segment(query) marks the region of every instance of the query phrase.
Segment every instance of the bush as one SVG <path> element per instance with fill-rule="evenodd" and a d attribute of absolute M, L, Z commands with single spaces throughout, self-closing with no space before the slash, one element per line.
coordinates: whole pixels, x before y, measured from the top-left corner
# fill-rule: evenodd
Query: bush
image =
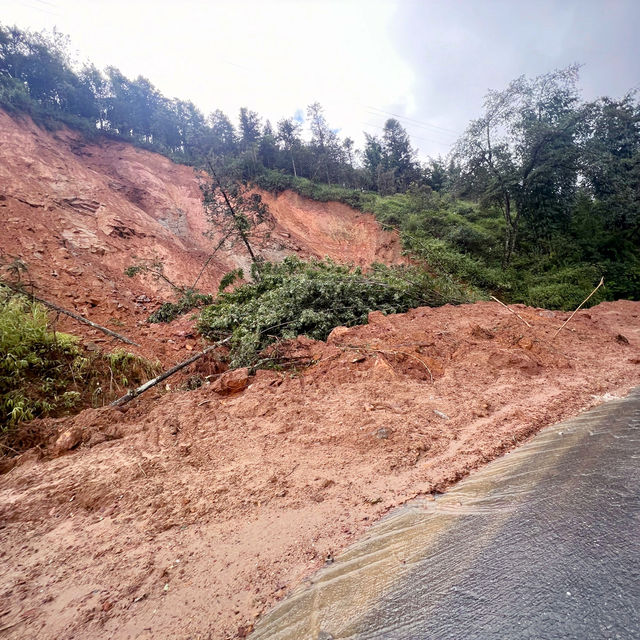
<path fill-rule="evenodd" d="M 295 257 L 288 257 L 281 263 L 263 263 L 259 269 L 259 277 L 255 282 L 242 285 L 231 292 L 221 294 L 213 304 L 202 310 L 198 328 L 203 335 L 216 340 L 231 335 L 231 365 L 235 367 L 260 364 L 259 353 L 276 340 L 293 338 L 299 335 L 324 340 L 333 328 L 340 325 L 350 326 L 366 323 L 369 311 L 379 310 L 385 313 L 405 312 L 411 307 L 469 301 L 470 296 L 444 282 L 438 280 L 418 269 L 375 265 L 367 272 L 336 264 L 329 260 L 304 262 Z"/>
<path fill-rule="evenodd" d="M 43 416 L 65 415 L 84 406 L 99 406 L 121 393 L 122 388 L 130 384 L 138 384 L 155 374 L 159 366 L 122 349 L 106 355 L 98 353 L 85 354 L 77 338 L 67 334 L 51 331 L 46 310 L 43 306 L 0 285 L 0 433 L 5 435 L 20 422 Z"/>
<path fill-rule="evenodd" d="M 187 313 L 192 310 L 212 303 L 214 298 L 208 294 L 202 294 L 193 290 L 187 290 L 176 303 L 168 302 L 163 304 L 154 312 L 149 316 L 148 321 L 152 323 L 169 323 L 179 316 Z"/>

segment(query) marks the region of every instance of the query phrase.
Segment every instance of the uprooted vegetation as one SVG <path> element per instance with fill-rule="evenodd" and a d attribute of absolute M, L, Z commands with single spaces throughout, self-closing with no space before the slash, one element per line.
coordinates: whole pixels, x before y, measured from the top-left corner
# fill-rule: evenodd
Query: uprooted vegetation
<path fill-rule="evenodd" d="M 268 355 L 260 359 L 260 352 L 277 340 L 294 338 L 300 334 L 323 341 L 335 326 L 352 326 L 366 323 L 369 312 L 377 310 L 386 314 L 403 312 L 411 308 L 425 305 L 436 306 L 453 302 L 465 302 L 478 298 L 477 294 L 442 279 L 434 278 L 422 269 L 411 267 L 391 267 L 376 263 L 368 272 L 337 264 L 329 260 L 305 262 L 291 256 L 280 263 L 262 263 L 254 266 L 254 282 L 244 284 L 227 293 L 221 293 L 213 304 L 203 309 L 199 323 L 200 333 L 215 340 L 231 335 L 230 366 L 264 365 L 273 361 Z"/>
<path fill-rule="evenodd" d="M 156 372 L 159 365 L 121 349 L 108 353 L 87 350 L 75 336 L 55 331 L 44 306 L 24 295 L 17 295 L 6 287 L 0 285 L 0 423 L 2 436 L 11 447 L 15 427 L 18 423 L 38 417 L 68 415 L 82 408 L 102 406 L 122 392 L 128 385 L 140 383 Z"/>

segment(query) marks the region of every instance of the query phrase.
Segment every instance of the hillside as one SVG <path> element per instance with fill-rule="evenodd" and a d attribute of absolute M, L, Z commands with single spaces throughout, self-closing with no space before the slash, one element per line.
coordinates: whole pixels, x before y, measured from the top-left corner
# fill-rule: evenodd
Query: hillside
<path fill-rule="evenodd" d="M 179 284 L 192 284 L 218 239 L 203 236 L 210 230 L 203 207 L 198 175 L 188 166 L 174 164 L 163 156 L 123 143 L 102 139 L 96 143 L 87 142 L 80 134 L 64 129 L 48 133 L 26 118 L 15 120 L 0 109 L 0 217 L 3 222 L 0 250 L 6 261 L 18 256 L 29 266 L 24 281 L 34 283 L 36 292 L 65 308 L 75 311 L 145 344 L 147 334 L 156 335 L 164 329 L 139 327 L 160 302 L 171 298 L 172 292 L 167 284 L 149 277 L 128 278 L 123 271 L 141 259 L 160 260 L 169 279 Z M 340 262 L 367 265 L 375 261 L 390 263 L 403 262 L 402 251 L 397 235 L 382 231 L 371 215 L 360 213 L 343 204 L 313 202 L 288 191 L 277 196 L 261 193 L 277 222 L 267 246 L 260 248 L 264 258 L 278 260 L 291 253 L 303 257 L 329 257 Z M 198 286 L 204 291 L 214 292 L 224 272 L 249 264 L 245 256 L 220 253 L 209 266 Z M 165 356 L 153 345 L 145 352 L 165 360 Z M 85 330 L 63 320 L 62 326 L 77 333 Z M 166 358 L 179 359 L 179 354 L 172 348 Z"/>

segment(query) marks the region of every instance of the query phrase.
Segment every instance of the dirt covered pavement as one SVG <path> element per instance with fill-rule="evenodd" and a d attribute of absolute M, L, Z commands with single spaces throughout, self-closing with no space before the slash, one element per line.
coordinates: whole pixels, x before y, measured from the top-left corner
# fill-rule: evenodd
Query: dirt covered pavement
<path fill-rule="evenodd" d="M 41 460 L 33 451 L 22 455 L 16 466 L 0 477 L 1 560 L 4 574 L 0 590 L 0 627 L 7 638 L 244 638 L 258 615 L 300 583 L 389 509 L 415 496 L 440 491 L 484 463 L 514 447 L 541 428 L 601 402 L 605 394 L 621 395 L 640 382 L 640 303 L 620 301 L 579 313 L 553 343 L 551 338 L 567 314 L 514 306 L 531 328 L 495 303 L 417 309 L 394 317 L 373 313 L 367 326 L 334 330 L 327 343 L 301 339 L 290 345 L 291 353 L 310 357 L 316 364 L 296 374 L 259 371 L 244 391 L 224 396 L 211 385 L 195 391 L 142 397 L 125 410 L 87 410 L 76 417 L 52 423 L 60 433 L 73 430 L 83 442 L 76 450 L 58 456 L 51 447 Z"/>

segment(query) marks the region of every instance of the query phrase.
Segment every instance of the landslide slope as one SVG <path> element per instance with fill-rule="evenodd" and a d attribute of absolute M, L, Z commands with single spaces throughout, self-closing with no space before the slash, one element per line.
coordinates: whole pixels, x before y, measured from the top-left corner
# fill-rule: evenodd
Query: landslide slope
<path fill-rule="evenodd" d="M 147 344 L 147 354 L 159 356 L 163 360 L 178 360 L 180 348 L 173 348 L 167 354 L 152 347 L 159 331 L 141 326 L 151 310 L 172 295 L 168 285 L 148 277 L 126 278 L 124 269 L 142 259 L 161 261 L 168 279 L 186 286 L 194 281 L 216 241 L 203 235 L 210 229 L 202 205 L 198 174 L 190 167 L 175 164 L 163 156 L 121 142 L 103 139 L 90 143 L 79 134 L 64 128 L 54 132 L 42 130 L 28 118 L 16 120 L 0 110 L 0 244 L 5 259 L 19 257 L 29 266 L 25 281 L 33 281 L 42 296 L 129 336 Z M 314 203 L 288 191 L 277 197 L 263 192 L 277 223 L 269 243 L 260 250 L 267 259 L 279 259 L 291 253 L 304 257 L 330 257 L 338 261 L 366 265 L 376 261 L 390 263 L 403 261 L 398 236 L 381 230 L 374 218 L 339 203 Z M 220 254 L 207 270 L 198 286 L 204 291 L 215 291 L 222 274 L 238 266 L 247 266 L 245 255 Z M 62 325 L 76 333 L 87 333 L 77 325 Z"/>
<path fill-rule="evenodd" d="M 7 638 L 49 640 L 60 638 L 214 640 L 245 637 L 256 616 L 292 589 L 391 507 L 420 494 L 440 491 L 475 468 L 516 446 L 537 430 L 640 383 L 640 302 L 605 303 L 577 315 L 555 340 L 556 328 L 570 315 L 517 306 L 527 325 L 495 303 L 415 309 L 399 315 L 371 314 L 369 325 L 335 330 L 326 343 L 301 338 L 289 345 L 293 353 L 306 354 L 317 364 L 296 375 L 260 370 L 244 391 L 224 396 L 212 385 L 190 392 L 142 396 L 126 409 L 87 410 L 53 426 L 80 432 L 82 446 L 57 458 L 55 449 L 26 452 L 0 480 L 1 557 L 4 575 L 0 588 L 0 624 Z"/>

